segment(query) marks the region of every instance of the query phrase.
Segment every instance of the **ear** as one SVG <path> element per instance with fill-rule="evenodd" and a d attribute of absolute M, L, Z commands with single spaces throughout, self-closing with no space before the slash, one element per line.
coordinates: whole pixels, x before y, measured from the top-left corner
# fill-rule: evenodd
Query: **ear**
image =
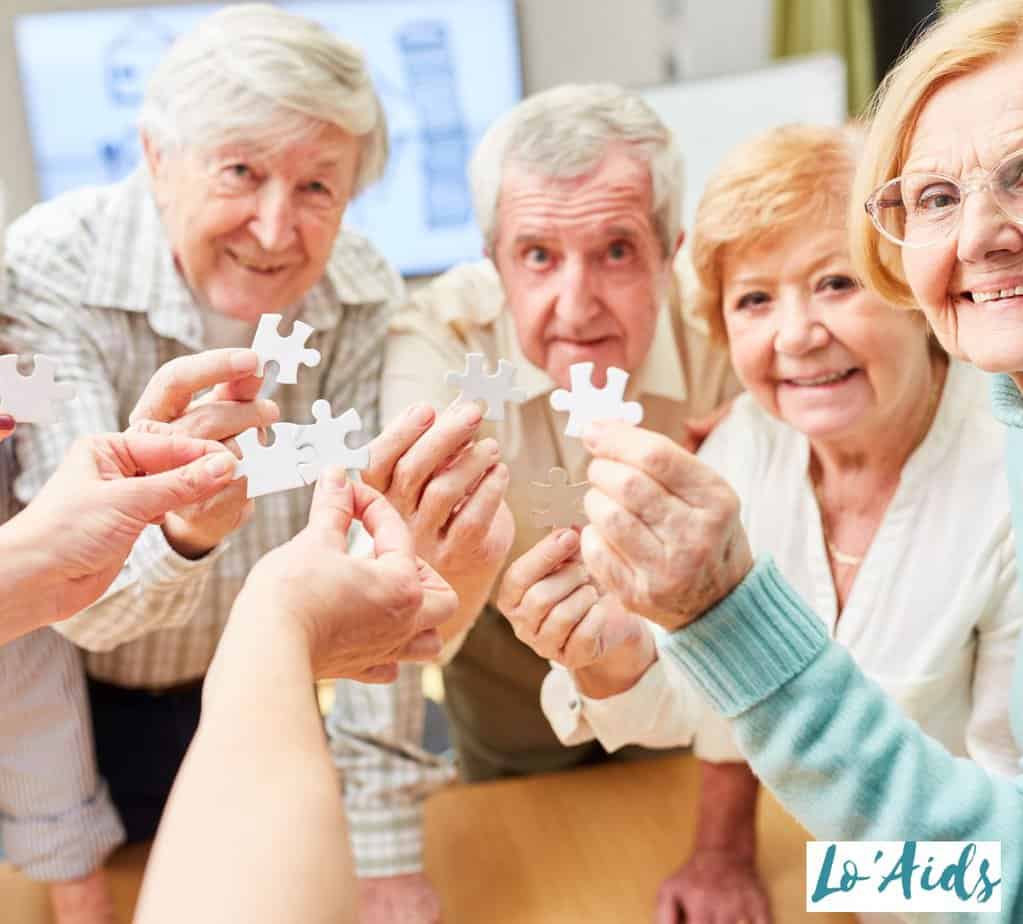
<path fill-rule="evenodd" d="M 140 137 L 144 156 L 152 179 L 156 180 L 159 176 L 165 160 L 163 153 L 148 133 L 144 131 L 140 131 Z"/>

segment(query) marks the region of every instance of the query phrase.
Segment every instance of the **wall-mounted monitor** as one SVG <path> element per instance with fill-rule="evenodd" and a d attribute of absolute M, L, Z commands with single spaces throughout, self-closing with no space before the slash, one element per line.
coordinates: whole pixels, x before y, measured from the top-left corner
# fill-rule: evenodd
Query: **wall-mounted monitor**
<path fill-rule="evenodd" d="M 405 275 L 432 273 L 480 255 L 482 243 L 473 219 L 466 169 L 471 151 L 489 124 L 521 98 L 521 70 L 514 0 L 318 0 L 278 4 L 314 20 L 363 49 L 387 113 L 392 153 L 386 176 L 350 206 L 344 223 L 366 234 Z M 135 119 L 145 84 L 155 64 L 174 38 L 223 5 L 218 4 L 104 9 L 21 15 L 14 20 L 15 42 L 40 192 L 44 199 L 76 187 L 115 181 L 135 168 L 140 155 Z"/>

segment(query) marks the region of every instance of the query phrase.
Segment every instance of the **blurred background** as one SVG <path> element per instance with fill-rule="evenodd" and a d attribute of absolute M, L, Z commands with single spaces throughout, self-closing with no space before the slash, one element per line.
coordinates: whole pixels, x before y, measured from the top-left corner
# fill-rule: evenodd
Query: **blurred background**
<path fill-rule="evenodd" d="M 833 123 L 862 112 L 879 80 L 915 31 L 937 13 L 938 0 L 311 0 L 283 3 L 364 48 L 388 114 L 393 154 L 386 178 L 351 206 L 345 222 L 368 235 L 407 277 L 428 275 L 479 255 L 481 244 L 472 219 L 465 169 L 470 152 L 489 123 L 524 95 L 567 81 L 609 81 L 640 89 L 677 133 L 688 165 L 684 215 L 691 216 L 704 180 L 720 156 L 740 139 L 772 125 L 799 120 Z M 66 189 L 116 180 L 135 168 L 139 153 L 134 118 L 150 70 L 173 38 L 220 5 L 167 0 L 149 5 L 130 0 L 3 0 L 0 20 L 0 176 L 7 187 L 7 219 Z"/>

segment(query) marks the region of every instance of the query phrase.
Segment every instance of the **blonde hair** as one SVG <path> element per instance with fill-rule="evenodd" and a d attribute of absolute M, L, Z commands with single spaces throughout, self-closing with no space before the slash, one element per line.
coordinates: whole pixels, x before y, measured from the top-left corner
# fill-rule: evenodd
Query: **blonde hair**
<path fill-rule="evenodd" d="M 237 141 L 260 142 L 270 149 L 305 138 L 324 123 L 336 126 L 362 140 L 355 195 L 384 174 L 389 148 L 385 114 L 360 50 L 308 19 L 266 4 L 244 4 L 227 7 L 202 20 L 196 28 L 178 39 L 161 60 L 149 81 L 140 112 L 139 127 L 161 150 L 206 149 Z"/>
<path fill-rule="evenodd" d="M 695 310 L 706 319 L 714 336 L 723 343 L 726 337 L 722 306 L 722 262 L 726 251 L 736 252 L 796 229 L 844 222 L 860 140 L 859 129 L 797 124 L 771 129 L 739 145 L 727 154 L 707 184 L 696 213 L 690 243 L 695 287 L 689 295 Z"/>
<path fill-rule="evenodd" d="M 922 108 L 938 88 L 953 79 L 976 71 L 1019 44 L 1023 34 L 1023 0 L 980 0 L 964 5 L 926 30 L 882 82 L 871 106 L 872 123 L 854 181 L 849 224 L 851 254 L 855 270 L 864 282 L 889 303 L 917 307 L 902 268 L 901 248 L 879 235 L 863 205 L 876 188 L 901 174 L 907 156 L 909 142 Z"/>

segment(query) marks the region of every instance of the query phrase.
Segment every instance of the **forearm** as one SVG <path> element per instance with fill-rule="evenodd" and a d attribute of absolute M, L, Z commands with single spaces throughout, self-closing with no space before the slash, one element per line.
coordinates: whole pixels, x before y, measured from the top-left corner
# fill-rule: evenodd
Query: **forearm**
<path fill-rule="evenodd" d="M 0 645 L 47 625 L 61 617 L 57 610 L 58 591 L 51 582 L 57 569 L 47 553 L 47 543 L 38 541 L 30 529 L 31 515 L 24 511 L 0 527 L 0 556 L 4 563 L 4 592 L 0 596 Z"/>
<path fill-rule="evenodd" d="M 283 631 L 243 594 L 239 598 L 206 682 L 201 724 L 175 784 L 148 867 L 136 921 L 140 924 L 161 922 L 242 920 L 251 923 L 355 921 L 355 887 L 346 824 L 315 701 L 309 657 L 298 635 Z M 288 870 L 297 872 L 281 882 L 282 857 Z M 242 612 L 247 605 L 258 612 Z"/>
<path fill-rule="evenodd" d="M 755 853 L 755 817 L 759 781 L 746 763 L 717 763 L 701 760 L 701 786 L 699 815 L 694 850 L 726 850 L 737 856 L 752 859 Z"/>

